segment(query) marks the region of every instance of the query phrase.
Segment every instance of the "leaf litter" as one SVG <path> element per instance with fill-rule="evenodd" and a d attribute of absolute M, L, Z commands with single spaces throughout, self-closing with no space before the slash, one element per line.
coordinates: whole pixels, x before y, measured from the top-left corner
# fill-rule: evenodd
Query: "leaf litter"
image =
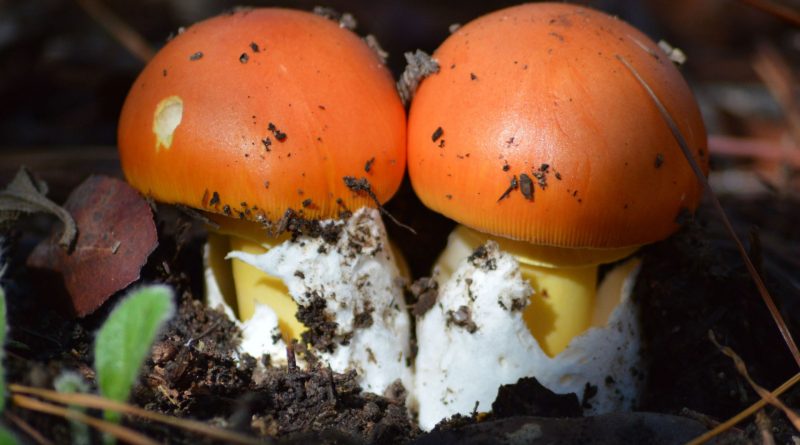
<path fill-rule="evenodd" d="M 71 247 L 77 235 L 76 223 L 68 211 L 47 198 L 48 189 L 46 183 L 37 180 L 28 172 L 26 168 L 22 167 L 8 186 L 0 192 L 0 228 L 11 224 L 24 214 L 43 212 L 52 214 L 59 218 L 65 227 L 58 241 L 59 246 L 65 249 Z"/>
<path fill-rule="evenodd" d="M 77 229 L 77 236 L 69 252 L 61 248 L 64 236 L 56 230 L 36 247 L 27 259 L 27 266 L 36 268 L 52 270 L 61 274 L 76 315 L 81 317 L 92 313 L 111 296 L 139 279 L 141 269 L 158 244 L 156 229 L 152 210 L 146 200 L 136 191 L 119 179 L 101 176 L 91 176 L 72 192 L 64 205 L 63 210 Z"/>

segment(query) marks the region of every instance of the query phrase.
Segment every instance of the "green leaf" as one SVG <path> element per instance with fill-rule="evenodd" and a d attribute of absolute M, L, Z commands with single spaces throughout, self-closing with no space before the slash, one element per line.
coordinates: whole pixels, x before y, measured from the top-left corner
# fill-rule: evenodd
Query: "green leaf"
<path fill-rule="evenodd" d="M 153 285 L 136 290 L 123 300 L 112 312 L 97 334 L 95 342 L 95 367 L 100 392 L 104 397 L 121 402 L 126 401 L 155 338 L 165 321 L 171 317 L 175 310 L 170 287 L 161 285 Z M 120 417 L 119 413 L 106 412 L 106 418 L 113 421 L 118 421 Z"/>
<path fill-rule="evenodd" d="M 57 392 L 64 394 L 75 393 L 88 394 L 90 390 L 88 385 L 81 375 L 73 371 L 64 371 L 54 380 L 53 385 Z M 71 434 L 71 443 L 74 445 L 87 445 L 91 443 L 91 436 L 89 426 L 85 423 L 73 419 L 69 419 Z M 85 407 L 74 405 L 68 405 L 68 409 L 83 413 L 87 412 Z"/>
<path fill-rule="evenodd" d="M 54 389 L 60 393 L 66 394 L 71 393 L 89 394 L 90 390 L 89 386 L 80 374 L 73 371 L 64 371 L 54 379 L 53 384 Z"/>
<path fill-rule="evenodd" d="M 5 353 L 5 346 L 7 330 L 6 304 L 5 291 L 0 287 L 0 412 L 2 412 L 5 406 L 6 398 L 6 387 L 5 370 L 2 364 Z"/>

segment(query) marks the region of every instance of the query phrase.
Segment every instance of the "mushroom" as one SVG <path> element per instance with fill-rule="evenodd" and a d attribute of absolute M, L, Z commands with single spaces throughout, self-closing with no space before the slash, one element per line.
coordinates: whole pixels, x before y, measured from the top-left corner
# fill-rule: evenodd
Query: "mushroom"
<path fill-rule="evenodd" d="M 284 340 L 297 339 L 307 327 L 297 320 L 298 305 L 280 277 L 270 276 L 242 260 L 267 253 L 272 248 L 292 241 L 284 229 L 287 221 L 332 220 L 365 207 L 375 206 L 388 200 L 399 187 L 405 168 L 405 113 L 389 71 L 364 41 L 332 21 L 310 13 L 286 9 L 242 9 L 197 23 L 170 40 L 146 66 L 130 90 L 120 117 L 118 137 L 122 168 L 129 183 L 157 201 L 197 208 L 219 227 L 209 238 L 209 261 L 218 288 L 242 321 L 250 319 L 261 304 L 269 307 L 277 316 Z M 379 273 L 397 275 L 397 268 L 387 245 L 383 253 L 391 267 Z M 228 266 L 223 257 L 230 251 L 242 253 Z M 385 231 L 376 212 L 367 212 L 381 232 Z M 399 332 L 395 349 L 401 352 L 408 348 Z M 352 177 L 369 186 L 353 190 Z M 396 305 L 398 318 L 405 317 L 403 308 Z"/>
<path fill-rule="evenodd" d="M 421 82 L 409 110 L 408 156 L 409 172 L 414 190 L 426 206 L 459 222 L 437 264 L 440 282 L 444 282 L 476 248 L 491 240 L 516 257 L 523 276 L 534 288 L 521 317 L 547 357 L 556 359 L 574 339 L 592 326 L 604 326 L 620 298 L 621 279 L 613 292 L 597 301 L 598 265 L 617 262 L 632 255 L 640 246 L 663 239 L 679 228 L 681 219 L 697 207 L 702 189 L 654 103 L 619 58 L 624 58 L 647 81 L 678 123 L 702 168 L 707 172 L 706 133 L 699 109 L 688 86 L 667 55 L 646 36 L 625 22 L 588 8 L 565 4 L 535 3 L 503 9 L 478 18 L 454 32 L 433 54 L 441 69 Z M 421 355 L 430 340 L 418 332 Z M 427 378 L 420 374 L 418 355 L 417 383 Z M 461 371 L 450 369 L 449 379 Z"/>

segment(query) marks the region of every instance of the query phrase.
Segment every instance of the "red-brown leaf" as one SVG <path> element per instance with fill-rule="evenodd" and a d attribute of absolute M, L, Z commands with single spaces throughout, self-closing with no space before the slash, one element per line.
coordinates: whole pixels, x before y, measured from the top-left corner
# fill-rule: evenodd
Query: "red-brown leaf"
<path fill-rule="evenodd" d="M 59 233 L 55 233 L 36 247 L 27 260 L 28 266 L 53 270 L 61 273 L 75 312 L 79 316 L 88 315 L 98 308 L 112 295 L 138 279 L 142 268 L 157 245 L 157 235 L 151 208 L 138 192 L 119 179 L 101 176 L 91 176 L 72 192 L 64 206 L 77 222 L 78 236 L 73 249 L 68 252 L 58 245 Z"/>

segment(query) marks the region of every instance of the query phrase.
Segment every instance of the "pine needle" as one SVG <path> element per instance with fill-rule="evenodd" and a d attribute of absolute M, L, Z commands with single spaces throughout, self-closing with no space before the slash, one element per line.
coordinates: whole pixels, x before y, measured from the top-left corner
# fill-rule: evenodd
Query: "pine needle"
<path fill-rule="evenodd" d="M 231 443 L 250 445 L 263 444 L 263 441 L 234 432 L 214 427 L 202 422 L 179 418 L 145 410 L 135 406 L 110 400 L 96 395 L 77 393 L 63 393 L 41 388 L 29 387 L 17 384 L 11 384 L 8 389 L 13 393 L 33 395 L 51 401 L 70 405 L 74 405 L 97 409 L 110 410 L 138 417 L 176 427 L 202 435 Z"/>
<path fill-rule="evenodd" d="M 784 5 L 771 0 L 740 0 L 741 2 L 781 19 L 794 26 L 800 26 L 800 12 L 787 5 Z"/>
<path fill-rule="evenodd" d="M 762 397 L 761 399 L 734 416 L 686 444 L 687 445 L 699 445 L 709 441 L 715 437 L 721 434 L 761 409 L 769 403 L 767 399 Z M 768 394 L 773 398 L 777 398 L 800 381 L 800 373 L 797 373 L 776 389 Z"/>
<path fill-rule="evenodd" d="M 84 10 L 124 47 L 141 61 L 146 62 L 150 60 L 154 55 L 154 51 L 143 37 L 135 30 L 122 20 L 122 19 L 100 0 L 77 0 L 77 2 Z"/>
<path fill-rule="evenodd" d="M 750 259 L 744 246 L 736 234 L 718 198 L 711 188 L 710 184 L 692 155 L 691 150 L 675 122 L 663 104 L 649 85 L 626 59 L 619 55 L 615 56 L 633 75 L 650 97 L 658 109 L 680 147 L 696 176 L 708 194 L 725 227 L 734 241 L 741 257 L 773 319 L 776 324 L 796 363 L 800 368 L 800 352 L 788 328 L 758 272 Z"/>
<path fill-rule="evenodd" d="M 53 445 L 53 442 L 46 438 L 29 424 L 13 413 L 9 411 L 4 411 L 4 416 L 20 430 L 29 436 L 39 445 Z"/>
<path fill-rule="evenodd" d="M 729 347 L 720 345 L 717 341 L 712 331 L 709 331 L 709 338 L 721 352 L 733 360 L 737 370 L 747 381 L 750 385 L 763 400 L 782 410 L 792 423 L 795 428 L 800 432 L 800 417 L 776 397 L 759 385 L 755 383 L 749 375 L 744 361 Z"/>
<path fill-rule="evenodd" d="M 20 407 L 39 412 L 53 415 L 68 419 L 75 420 L 86 424 L 121 441 L 135 445 L 159 445 L 157 442 L 141 434 L 120 425 L 102 420 L 77 411 L 60 406 L 48 403 L 26 396 L 18 394 L 13 394 L 11 398 L 12 403 Z"/>

